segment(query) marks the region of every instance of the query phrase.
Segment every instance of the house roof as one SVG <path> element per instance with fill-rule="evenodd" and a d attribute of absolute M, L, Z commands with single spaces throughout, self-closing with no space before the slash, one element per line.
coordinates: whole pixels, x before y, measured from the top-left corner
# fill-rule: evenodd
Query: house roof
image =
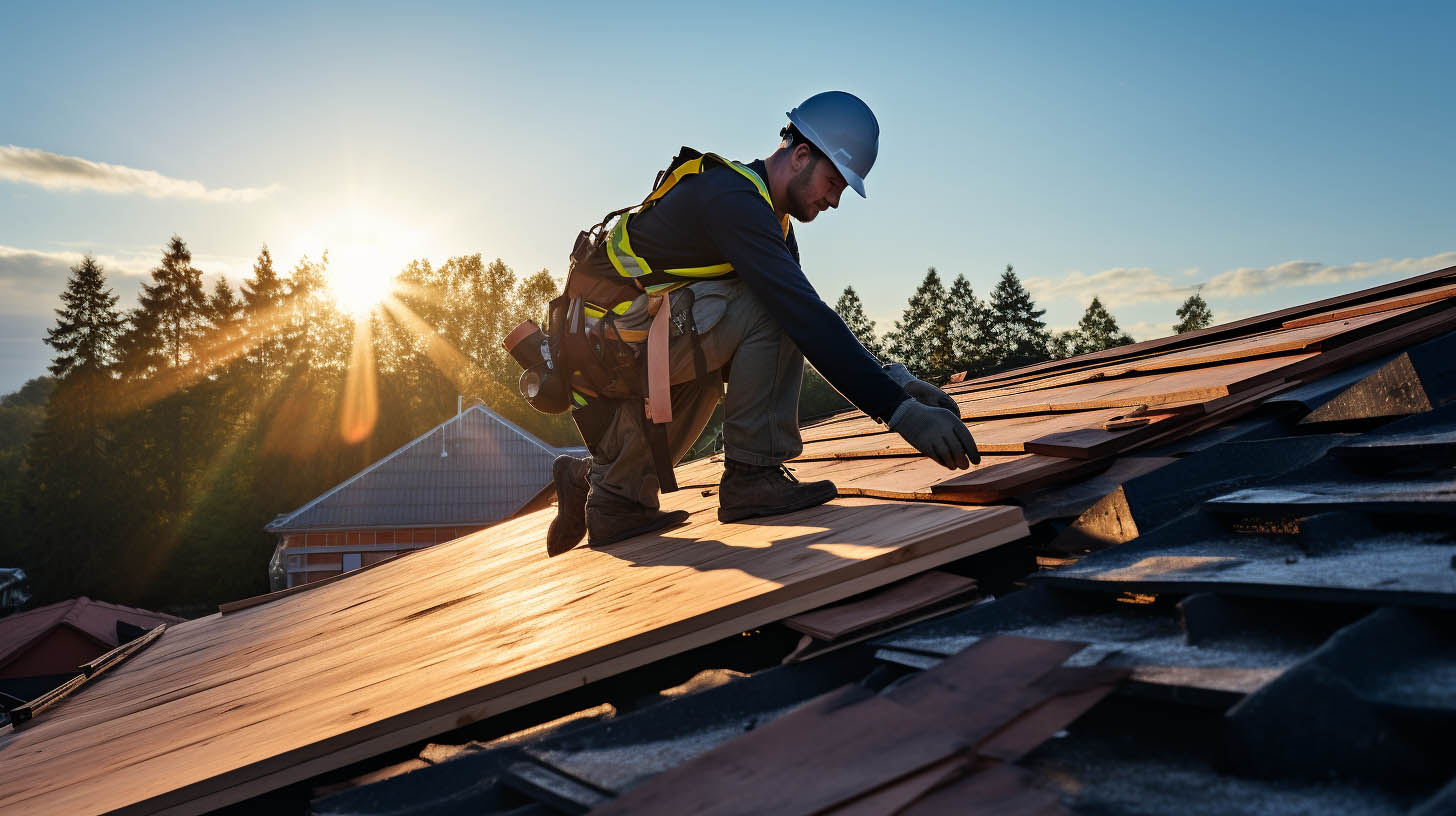
<path fill-rule="evenodd" d="M 8 663 L 48 632 L 59 626 L 69 626 L 96 641 L 98 645 L 110 648 L 118 645 L 117 621 L 123 621 L 134 626 L 149 629 L 163 623 L 180 623 L 182 619 L 171 615 L 94 600 L 83 596 L 0 618 L 0 668 Z"/>
<path fill-rule="evenodd" d="M 514 513 L 539 493 L 550 480 L 552 460 L 561 453 L 585 453 L 583 449 L 558 449 L 547 445 L 484 406 L 477 404 L 450 418 L 292 512 L 277 517 L 265 527 L 270 532 L 281 533 L 307 530 L 445 526 L 493 523 Z"/>
<path fill-rule="evenodd" d="M 1454 445 L 1444 410 L 1456 397 L 1448 367 L 1456 341 L 1456 300 L 1429 296 L 1456 278 L 1456 268 L 1212 329 L 959 383 L 949 389 L 986 455 L 971 472 L 947 473 L 859 414 L 845 414 L 807 428 L 797 476 L 834 479 L 842 496 L 824 507 L 726 525 L 714 514 L 721 461 L 686 463 L 662 506 L 691 513 L 684 526 L 610 546 L 544 558 L 545 509 L 317 588 L 174 627 L 149 648 L 0 742 L 9 780 L 0 809 L 204 811 L 408 745 L 948 564 L 975 572 L 991 557 L 1064 565 L 995 601 L 891 632 L 842 661 L 820 658 L 729 684 L 639 716 L 582 722 L 479 755 L 481 771 L 408 774 L 380 785 L 409 786 L 419 808 L 504 789 L 529 791 L 542 808 L 575 813 L 617 797 L 617 810 L 675 813 L 699 789 L 723 792 L 711 805 L 731 810 L 738 786 L 755 796 L 791 790 L 805 813 L 899 801 L 903 812 L 968 812 L 967 803 L 1010 802 L 1054 813 L 1057 795 L 1077 806 L 1124 813 L 1143 796 L 1155 813 L 1180 795 L 1191 812 L 1229 811 L 1274 795 L 1285 812 L 1320 812 L 1358 795 L 1366 813 L 1409 809 L 1445 782 L 1437 751 L 1456 706 L 1450 623 L 1449 456 Z M 318 803 L 314 812 L 378 812 L 365 794 L 346 803 Z M 1367 364 L 1367 375 L 1332 387 L 1307 388 Z M 1233 769 L 1208 757 L 1231 734 Z M 816 705 L 798 705 L 837 679 L 843 686 Z M 795 693 L 779 693 L 772 678 L 794 678 Z M 484 812 L 521 806 L 502 798 Z"/>

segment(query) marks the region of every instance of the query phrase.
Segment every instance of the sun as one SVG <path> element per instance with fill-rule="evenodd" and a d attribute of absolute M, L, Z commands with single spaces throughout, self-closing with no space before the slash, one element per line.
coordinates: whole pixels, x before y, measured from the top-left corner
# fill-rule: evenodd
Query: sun
<path fill-rule="evenodd" d="M 324 215 L 310 220 L 312 226 L 300 232 L 300 245 L 327 250 L 326 279 L 328 294 L 341 309 L 357 320 L 364 319 L 377 311 L 399 286 L 398 276 L 412 259 L 426 256 L 432 242 L 432 233 L 412 225 L 410 215 L 364 197 L 326 203 L 319 208 Z"/>
<path fill-rule="evenodd" d="M 401 267 L 377 247 L 366 245 L 350 245 L 329 251 L 326 280 L 331 295 L 340 308 L 356 318 L 367 317 L 395 292 Z"/>

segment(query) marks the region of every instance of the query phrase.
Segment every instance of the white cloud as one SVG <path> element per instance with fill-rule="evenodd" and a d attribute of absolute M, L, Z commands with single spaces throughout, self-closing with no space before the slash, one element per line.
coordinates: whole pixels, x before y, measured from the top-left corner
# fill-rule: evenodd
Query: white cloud
<path fill-rule="evenodd" d="M 0 315 L 50 315 L 50 310 L 60 305 L 59 296 L 66 284 L 71 268 L 81 262 L 83 254 L 75 251 L 56 252 L 22 249 L 0 245 Z M 156 251 L 147 255 L 125 255 L 94 254 L 113 292 L 119 296 L 121 309 L 135 304 L 139 278 L 147 275 L 161 261 L 162 249 L 160 245 Z M 209 293 L 214 279 L 224 273 L 235 289 L 251 271 L 252 259 L 193 255 L 193 265 L 204 271 Z"/>
<path fill-rule="evenodd" d="M 52 153 L 38 149 L 7 145 L 0 147 L 0 179 L 36 185 L 47 189 L 68 190 L 90 190 L 109 193 L 139 194 L 154 198 L 182 198 L 213 202 L 256 201 L 278 190 L 277 184 L 261 188 L 208 188 L 198 181 L 172 178 L 150 170 L 143 170 Z"/>
<path fill-rule="evenodd" d="M 1036 277 L 1026 279 L 1026 286 L 1039 301 L 1068 299 L 1084 305 L 1095 295 L 1109 308 L 1147 302 L 1180 300 L 1197 290 L 1194 284 L 1177 281 L 1171 276 L 1144 267 L 1116 267 L 1089 276 L 1075 270 L 1058 280 Z"/>
<path fill-rule="evenodd" d="M 1449 252 L 1423 258 L 1387 259 L 1359 262 L 1343 266 L 1331 266 L 1309 261 L 1291 261 L 1264 268 L 1241 268 L 1218 274 L 1211 279 L 1204 290 L 1205 295 L 1234 297 L 1258 294 L 1285 287 L 1336 283 L 1374 278 L 1398 279 L 1417 275 L 1456 265 L 1456 252 Z"/>
<path fill-rule="evenodd" d="M 1456 252 L 1447 252 L 1427 257 L 1356 262 L 1345 266 L 1333 266 L 1307 261 L 1291 261 L 1263 268 L 1240 268 L 1217 274 L 1205 282 L 1199 282 L 1197 268 L 1173 274 L 1162 273 L 1146 267 L 1119 267 L 1088 275 L 1074 271 L 1058 279 L 1035 277 L 1026 279 L 1026 285 L 1038 301 L 1047 302 L 1065 299 L 1084 306 L 1095 294 L 1109 309 L 1146 302 L 1179 302 L 1195 292 L 1200 292 L 1207 298 L 1226 298 L 1256 295 L 1283 288 L 1348 282 L 1377 278 L 1393 280 L 1414 276 L 1456 265 Z"/>

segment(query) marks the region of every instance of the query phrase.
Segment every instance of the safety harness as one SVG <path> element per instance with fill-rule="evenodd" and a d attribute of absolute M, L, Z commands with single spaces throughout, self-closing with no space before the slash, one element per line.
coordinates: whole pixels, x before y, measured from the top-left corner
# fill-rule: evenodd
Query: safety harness
<path fill-rule="evenodd" d="M 668 168 L 658 174 L 653 191 L 640 204 L 608 213 L 598 225 L 578 234 L 563 294 L 550 303 L 547 334 L 558 371 L 568 376 L 570 409 L 587 445 L 594 450 L 621 402 L 635 402 L 663 492 L 677 490 L 665 428 L 672 418 L 669 345 L 671 336 L 689 336 L 697 381 L 707 387 L 709 374 L 692 313 L 692 290 L 683 288 L 693 281 L 729 277 L 736 274 L 730 262 L 691 267 L 659 268 L 632 248 L 629 223 L 654 206 L 684 179 L 721 165 L 749 179 L 771 210 L 773 205 L 766 183 L 749 167 L 710 153 L 706 154 L 684 147 Z M 648 329 L 624 330 L 617 322 L 643 293 L 648 296 L 647 310 L 651 318 Z M 779 220 L 787 238 L 789 226 L 787 215 Z"/>

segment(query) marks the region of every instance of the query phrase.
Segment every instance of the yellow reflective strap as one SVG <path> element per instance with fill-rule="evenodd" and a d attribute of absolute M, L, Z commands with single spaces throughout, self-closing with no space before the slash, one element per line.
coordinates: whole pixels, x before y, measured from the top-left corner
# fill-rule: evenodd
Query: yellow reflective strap
<path fill-rule="evenodd" d="M 629 214 L 623 214 L 608 236 L 608 257 L 614 267 L 621 276 L 631 278 L 640 277 L 651 273 L 652 269 L 646 261 L 632 252 L 627 226 Z"/>
<path fill-rule="evenodd" d="M 589 318 L 602 318 L 605 314 L 605 310 L 599 308 L 591 305 L 583 303 L 583 310 Z"/>
<path fill-rule="evenodd" d="M 721 276 L 733 271 L 733 266 L 729 263 L 722 263 L 708 266 L 667 269 L 661 271 L 665 274 L 683 277 L 698 278 L 709 278 Z"/>
<path fill-rule="evenodd" d="M 631 307 L 634 301 L 628 300 L 630 301 L 624 301 L 616 305 L 612 310 L 615 314 L 620 315 L 625 314 Z"/>
<path fill-rule="evenodd" d="M 583 396 L 574 390 L 571 393 L 572 400 L 579 406 L 585 406 L 589 403 Z"/>
<path fill-rule="evenodd" d="M 690 175 L 696 174 L 702 171 L 703 156 L 684 163 L 676 169 L 665 179 L 663 183 L 644 200 L 643 205 L 648 204 L 664 196 L 682 179 Z"/>

